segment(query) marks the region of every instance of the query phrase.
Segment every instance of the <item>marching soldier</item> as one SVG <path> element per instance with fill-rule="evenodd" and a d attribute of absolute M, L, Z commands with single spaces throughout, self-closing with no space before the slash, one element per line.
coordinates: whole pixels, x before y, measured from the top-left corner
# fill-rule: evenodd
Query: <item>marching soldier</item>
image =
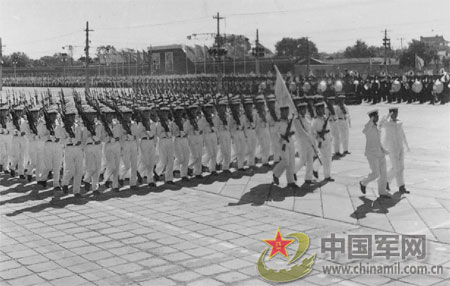
<path fill-rule="evenodd" d="M 268 125 L 267 115 L 265 105 L 264 97 L 261 95 L 256 97 L 256 110 L 257 114 L 255 117 L 255 127 L 258 144 L 260 145 L 261 163 L 265 166 L 269 166 L 268 161 L 270 149 L 270 140 L 267 139 L 271 137 L 270 136 Z"/>
<path fill-rule="evenodd" d="M 81 198 L 80 188 L 83 171 L 83 155 L 81 143 L 82 143 L 82 127 L 75 122 L 75 117 L 77 113 L 76 109 L 73 107 L 69 107 L 65 112 L 66 121 L 64 123 L 63 137 L 64 149 L 64 170 L 62 179 L 63 193 L 68 194 L 68 185 L 71 179 L 73 179 L 73 192 L 75 198 Z"/>
<path fill-rule="evenodd" d="M 227 102 L 224 100 L 220 100 L 217 105 L 217 116 L 214 117 L 214 123 L 217 129 L 218 135 L 218 141 L 220 149 L 221 159 L 220 163 L 224 172 L 229 173 L 229 169 L 231 160 L 231 136 L 229 123 L 231 119 L 229 114 L 227 114 Z"/>
<path fill-rule="evenodd" d="M 389 108 L 389 114 L 383 118 L 380 122 L 380 128 L 384 129 L 385 133 L 385 139 L 383 145 L 389 153 L 390 160 L 392 165 L 390 169 L 387 174 L 387 188 L 389 191 L 389 184 L 395 176 L 400 193 L 411 193 L 405 189 L 404 174 L 404 146 L 406 146 L 408 151 L 410 151 L 403 128 L 403 123 L 398 119 L 398 108 Z"/>
<path fill-rule="evenodd" d="M 383 147 L 381 143 L 380 134 L 379 130 L 377 126 L 378 118 L 378 110 L 373 110 L 368 113 L 370 120 L 366 124 L 363 131 L 366 137 L 365 155 L 369 163 L 371 173 L 369 174 L 359 183 L 361 191 L 364 195 L 366 192 L 366 188 L 367 184 L 376 179 L 378 179 L 378 192 L 380 196 L 391 197 L 392 195 L 386 191 L 387 182 L 387 178 L 386 161 L 385 156 L 387 152 Z"/>
<path fill-rule="evenodd" d="M 198 104 L 192 104 L 188 110 L 188 119 L 185 123 L 184 129 L 188 137 L 188 141 L 190 153 L 190 167 L 193 168 L 193 175 L 197 177 L 197 178 L 201 178 L 202 168 L 202 160 L 203 138 L 203 131 L 200 126 L 197 114 L 198 110 Z"/>
<path fill-rule="evenodd" d="M 172 126 L 171 122 L 168 118 L 170 110 L 169 107 L 164 106 L 159 109 L 160 111 L 160 119 L 156 126 L 156 134 L 159 139 L 159 148 L 160 160 L 155 170 L 156 174 L 156 177 L 158 180 L 165 168 L 165 174 L 164 179 L 167 184 L 173 184 L 173 175 L 174 153 L 173 137 L 172 130 Z"/>
<path fill-rule="evenodd" d="M 199 119 L 199 127 L 202 131 L 204 138 L 204 143 L 206 151 L 207 158 L 207 162 L 209 162 L 209 172 L 214 175 L 217 175 L 216 168 L 217 154 L 218 148 L 217 143 L 217 129 L 214 124 L 214 120 L 213 105 L 210 103 L 206 103 L 204 106 L 204 116 Z"/>
<path fill-rule="evenodd" d="M 121 167 L 119 170 L 119 185 L 124 186 L 124 181 L 128 174 L 130 174 L 130 189 L 137 189 L 137 159 L 138 147 L 136 139 L 137 126 L 135 122 L 131 122 L 132 110 L 126 106 L 122 106 L 118 109 L 120 109 L 123 117 L 123 122 L 119 125 L 121 129 L 122 133 L 120 142 L 121 142 L 122 157 L 121 158 Z"/>
<path fill-rule="evenodd" d="M 296 174 L 300 171 L 302 167 L 306 165 L 305 184 L 313 184 L 313 159 L 314 145 L 311 133 L 311 125 L 310 121 L 306 118 L 307 108 L 307 103 L 301 102 L 296 106 L 299 112 L 299 116 L 294 121 L 294 125 L 296 132 L 296 137 L 299 142 L 300 148 L 299 153 L 300 159 L 298 165 L 295 166 L 294 174 Z"/>
<path fill-rule="evenodd" d="M 83 111 L 86 115 L 88 122 L 83 121 L 84 125 L 82 131 L 82 144 L 84 148 L 84 164 L 85 168 L 84 177 L 84 181 L 85 191 L 88 192 L 92 189 L 95 195 L 99 195 L 99 179 L 101 170 L 102 156 L 102 149 L 101 142 L 105 134 L 103 134 L 103 127 L 99 122 L 95 123 L 96 111 L 91 107 L 86 105 L 82 107 Z"/>
<path fill-rule="evenodd" d="M 114 115 L 115 111 L 105 106 L 101 106 L 101 111 L 104 115 L 106 120 L 104 128 L 106 132 L 103 139 L 105 143 L 104 151 L 106 163 L 106 169 L 104 177 L 105 185 L 107 188 L 111 187 L 111 181 L 112 183 L 112 190 L 119 193 L 119 173 L 121 153 L 120 137 L 122 136 L 122 129 L 118 122 L 114 119 Z"/>
<path fill-rule="evenodd" d="M 9 143 L 11 139 L 9 132 L 7 128 L 8 116 L 8 108 L 5 106 L 0 106 L 0 172 L 7 172 L 8 166 Z"/>
<path fill-rule="evenodd" d="M 334 150 L 334 155 L 337 156 L 341 156 L 340 149 L 341 140 L 340 135 L 338 123 L 338 117 L 336 113 L 337 106 L 335 106 L 335 96 L 331 96 L 327 98 L 326 106 L 327 105 L 326 113 L 329 121 Z"/>
<path fill-rule="evenodd" d="M 244 122 L 241 121 L 242 117 L 240 113 L 241 107 L 240 98 L 233 98 L 231 104 L 231 111 L 230 124 L 231 136 L 233 143 L 234 147 L 234 151 L 236 155 L 237 159 L 237 166 L 239 170 L 243 171 L 244 169 L 245 152 L 246 146 L 245 140 L 246 140 L 244 132 Z"/>
<path fill-rule="evenodd" d="M 349 138 L 349 129 L 351 126 L 351 121 L 347 106 L 345 106 L 345 100 L 346 96 L 342 94 L 338 96 L 338 104 L 336 109 L 336 113 L 338 121 L 337 122 L 338 124 L 340 141 L 342 145 L 343 151 L 343 155 L 350 154 L 349 150 L 348 152 Z"/>
<path fill-rule="evenodd" d="M 140 107 L 139 111 L 142 117 L 142 121 L 138 123 L 137 130 L 137 136 L 140 140 L 139 147 L 139 173 L 144 177 L 146 177 L 146 182 L 150 188 L 156 186 L 154 182 L 153 173 L 154 168 L 157 162 L 157 151 L 156 122 L 150 118 L 151 111 L 151 107 Z"/>
<path fill-rule="evenodd" d="M 255 168 L 255 158 L 256 154 L 257 139 L 255 129 L 255 115 L 253 111 L 253 101 L 249 98 L 244 101 L 244 114 L 242 114 L 241 119 L 244 125 L 244 131 L 246 139 L 246 145 L 247 165 L 251 168 Z"/>
<path fill-rule="evenodd" d="M 287 182 L 289 187 L 295 187 L 294 176 L 295 153 L 294 140 L 294 131 L 292 131 L 292 126 L 293 118 L 289 120 L 288 118 L 289 112 L 289 106 L 281 106 L 280 109 L 280 120 L 278 126 L 278 135 L 280 139 L 282 147 L 281 148 L 281 161 L 274 167 L 273 172 L 273 180 L 274 184 L 279 185 L 279 178 L 283 172 L 286 172 L 286 176 Z"/>
<path fill-rule="evenodd" d="M 328 127 L 328 118 L 325 118 L 324 114 L 325 110 L 325 102 L 320 102 L 315 104 L 317 116 L 313 119 L 311 128 L 312 134 L 316 141 L 319 151 L 320 158 L 323 166 L 324 177 L 326 181 L 335 181 L 331 177 L 331 164 L 332 160 L 331 147 L 331 139 L 330 130 Z"/>
<path fill-rule="evenodd" d="M 183 181 L 187 181 L 188 179 L 189 155 L 190 155 L 189 146 L 188 142 L 187 135 L 184 129 L 185 119 L 185 109 L 181 106 L 177 106 L 174 110 L 174 119 L 172 123 L 172 130 L 174 138 L 175 169 L 180 171 L 180 175 Z"/>
<path fill-rule="evenodd" d="M 25 126 L 21 117 L 23 109 L 23 106 L 16 106 L 10 113 L 12 119 L 7 126 L 10 134 L 12 134 L 10 157 L 9 156 L 10 166 L 10 173 L 11 177 L 16 177 L 16 169 L 20 177 L 24 179 L 24 164 L 25 132 L 20 131 L 21 126 Z"/>
<path fill-rule="evenodd" d="M 276 100 L 274 95 L 269 95 L 266 99 L 267 107 L 268 109 L 267 120 L 270 136 L 271 150 L 273 157 L 274 165 L 281 159 L 281 146 L 277 132 L 278 132 L 278 128 L 279 116 L 276 110 Z"/>

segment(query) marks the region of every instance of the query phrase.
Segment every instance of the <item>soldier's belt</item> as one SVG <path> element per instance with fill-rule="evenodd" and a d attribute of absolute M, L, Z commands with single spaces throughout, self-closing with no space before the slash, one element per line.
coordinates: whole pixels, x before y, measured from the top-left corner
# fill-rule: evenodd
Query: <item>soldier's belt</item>
<path fill-rule="evenodd" d="M 340 120 L 345 120 L 345 118 L 337 118 Z"/>
<path fill-rule="evenodd" d="M 145 140 L 153 140 L 154 138 L 154 136 L 150 137 L 143 137 L 140 139 Z"/>

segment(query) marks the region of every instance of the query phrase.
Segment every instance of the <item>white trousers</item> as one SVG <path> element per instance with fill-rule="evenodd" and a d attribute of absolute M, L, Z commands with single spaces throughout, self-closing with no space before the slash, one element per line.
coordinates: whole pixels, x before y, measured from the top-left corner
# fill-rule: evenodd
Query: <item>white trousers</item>
<path fill-rule="evenodd" d="M 344 152 L 347 151 L 348 151 L 349 139 L 349 126 L 347 120 L 337 120 L 338 124 L 340 137 L 342 147 Z"/>
<path fill-rule="evenodd" d="M 92 185 L 92 190 L 98 190 L 99 176 L 100 176 L 102 159 L 102 147 L 99 143 L 99 145 L 87 145 L 84 150 L 85 156 L 85 162 L 84 164 L 85 168 L 84 177 L 84 181 Z"/>
<path fill-rule="evenodd" d="M 220 131 L 218 134 L 219 144 L 220 146 L 221 160 L 218 161 L 222 164 L 222 170 L 229 170 L 229 166 L 231 161 L 231 135 L 229 131 Z"/>
<path fill-rule="evenodd" d="M 8 165 L 8 157 L 9 143 L 8 143 L 11 139 L 9 135 L 5 134 L 1 134 L 0 137 L 0 165 L 2 165 L 5 171 L 7 169 Z"/>
<path fill-rule="evenodd" d="M 294 183 L 294 177 L 295 153 L 295 149 L 294 144 L 291 139 L 290 143 L 284 142 L 285 146 L 284 151 L 282 149 L 281 154 L 281 159 L 275 167 L 274 166 L 273 173 L 274 175 L 279 178 L 281 176 L 283 172 L 286 172 L 286 175 L 287 183 Z"/>
<path fill-rule="evenodd" d="M 181 178 L 182 177 L 187 177 L 187 172 L 188 170 L 190 153 L 188 141 L 186 137 L 176 137 L 174 140 L 175 167 L 173 168 L 180 171 Z"/>
<path fill-rule="evenodd" d="M 298 145 L 300 146 L 299 153 L 299 159 L 298 163 L 295 164 L 295 174 L 297 173 L 306 165 L 305 181 L 306 180 L 312 180 L 313 174 L 313 160 L 314 152 L 310 142 L 306 140 L 298 140 L 300 141 Z"/>
<path fill-rule="evenodd" d="M 367 184 L 376 179 L 378 179 L 378 190 L 379 194 L 386 191 L 387 179 L 386 160 L 384 155 L 380 156 L 380 157 L 368 155 L 367 158 L 371 171 L 361 182 L 362 186 L 367 186 Z"/>
<path fill-rule="evenodd" d="M 120 167 L 119 174 L 119 179 L 124 179 L 129 176 L 130 180 L 130 186 L 136 186 L 137 182 L 137 160 L 138 148 L 137 143 L 134 139 L 129 141 L 124 141 L 122 148 L 122 163 Z"/>
<path fill-rule="evenodd" d="M 397 184 L 399 187 L 405 185 L 404 178 L 404 150 L 402 149 L 400 150 L 396 150 L 390 151 L 389 156 L 391 163 L 391 167 L 387 174 L 387 182 L 391 182 L 394 177 L 396 178 Z"/>
<path fill-rule="evenodd" d="M 281 145 L 277 131 L 275 128 L 276 127 L 269 127 L 270 138 L 271 144 L 271 154 L 272 152 L 274 162 L 278 162 L 280 160 L 281 156 Z"/>
<path fill-rule="evenodd" d="M 155 166 L 157 162 L 156 149 L 156 144 L 154 140 L 141 139 L 139 146 L 139 168 L 141 176 L 147 178 L 147 184 L 154 182 L 153 175 L 153 171 Z"/>
<path fill-rule="evenodd" d="M 340 147 L 341 141 L 339 128 L 338 123 L 338 121 L 330 121 L 329 124 L 330 124 L 331 136 L 333 137 L 332 142 L 333 140 L 333 148 L 334 153 L 336 153 L 340 152 Z"/>
<path fill-rule="evenodd" d="M 268 128 L 257 128 L 256 131 L 257 141 L 260 147 L 260 152 L 262 164 L 264 164 L 268 163 L 268 161 L 270 150 L 270 142 L 271 142 L 270 138 L 270 134 Z"/>
<path fill-rule="evenodd" d="M 60 174 L 63 161 L 63 147 L 60 143 L 50 142 L 44 142 L 44 154 L 45 158 L 44 160 L 45 164 L 43 169 L 41 172 L 45 180 L 47 175 L 48 175 L 49 171 L 52 171 L 53 177 L 53 187 L 60 187 Z"/>
<path fill-rule="evenodd" d="M 203 139 L 203 135 L 190 135 L 189 134 L 188 139 L 190 154 L 190 161 L 189 166 L 194 169 L 193 170 L 194 175 L 201 175 L 202 171 L 202 161 Z"/>
<path fill-rule="evenodd" d="M 254 129 L 247 129 L 245 135 L 246 133 L 246 145 L 247 149 L 246 153 L 247 157 L 247 165 L 250 166 L 255 166 L 255 161 L 257 142 L 257 138 L 256 133 Z"/>
<path fill-rule="evenodd" d="M 106 169 L 104 177 L 104 180 L 107 181 L 111 179 L 113 188 L 118 188 L 118 183 L 120 163 L 121 153 L 121 146 L 119 142 L 110 142 L 105 144 L 105 153 Z"/>
<path fill-rule="evenodd" d="M 205 146 L 207 158 L 206 162 L 208 162 L 208 167 L 210 172 L 216 171 L 217 155 L 218 151 L 218 147 L 217 134 L 213 132 L 211 133 L 205 134 L 204 139 Z"/>
<path fill-rule="evenodd" d="M 75 194 L 80 193 L 80 189 L 83 172 L 83 154 L 81 146 L 66 146 L 64 152 L 64 171 L 62 181 L 62 186 L 67 186 L 73 177 L 73 193 Z"/>
<path fill-rule="evenodd" d="M 234 131 L 233 134 L 233 140 L 237 161 L 238 168 L 243 168 L 244 162 L 245 161 L 246 141 L 245 135 L 243 131 L 239 130 L 240 131 Z"/>
<path fill-rule="evenodd" d="M 324 178 L 328 178 L 331 177 L 331 169 L 332 159 L 331 140 L 327 139 L 321 143 L 321 148 L 318 149 L 319 153 L 320 159 L 322 163 L 323 171 Z M 320 163 L 317 159 L 313 164 L 314 170 L 318 170 Z"/>
<path fill-rule="evenodd" d="M 160 159 L 156 168 L 156 173 L 160 176 L 165 169 L 165 181 L 172 181 L 173 179 L 174 154 L 174 147 L 173 143 L 172 138 L 162 138 L 159 142 L 159 147 Z M 201 165 L 201 160 L 200 163 Z"/>

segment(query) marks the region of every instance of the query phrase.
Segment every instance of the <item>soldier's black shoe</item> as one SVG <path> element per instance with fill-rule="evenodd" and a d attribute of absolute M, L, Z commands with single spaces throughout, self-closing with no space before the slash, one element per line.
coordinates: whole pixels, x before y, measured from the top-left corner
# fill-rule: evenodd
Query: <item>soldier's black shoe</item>
<path fill-rule="evenodd" d="M 124 185 L 124 180 L 123 179 L 119 179 L 118 182 L 121 187 L 125 186 Z"/>
<path fill-rule="evenodd" d="M 213 171 L 211 174 L 211 175 L 215 176 L 219 176 L 218 175 L 217 171 Z"/>
<path fill-rule="evenodd" d="M 106 188 L 110 188 L 112 184 L 111 181 L 106 181 L 104 185 L 105 185 Z"/>
<path fill-rule="evenodd" d="M 274 175 L 273 176 L 273 182 L 275 185 L 279 185 L 279 178 Z"/>
<path fill-rule="evenodd" d="M 174 170 L 173 173 L 173 177 L 178 178 L 179 178 L 181 174 L 179 170 Z"/>
<path fill-rule="evenodd" d="M 209 168 L 205 166 L 202 165 L 202 172 L 208 172 L 209 170 Z"/>
<path fill-rule="evenodd" d="M 166 184 L 173 185 L 174 185 L 176 184 L 172 181 L 167 181 Z"/>
<path fill-rule="evenodd" d="M 217 170 L 221 170 L 222 169 L 222 165 L 220 164 L 216 164 L 215 169 Z"/>
<path fill-rule="evenodd" d="M 95 190 L 94 189 L 93 194 L 96 196 L 100 195 L 100 191 L 99 190 Z"/>
<path fill-rule="evenodd" d="M 84 186 L 85 192 L 89 192 L 91 189 L 91 184 L 87 182 L 84 182 Z"/>
<path fill-rule="evenodd" d="M 245 168 L 242 167 L 242 168 L 237 169 L 240 171 L 245 171 Z"/>
<path fill-rule="evenodd" d="M 44 188 L 48 187 L 47 186 L 47 182 L 45 181 L 40 181 L 36 183 L 40 185 Z"/>
<path fill-rule="evenodd" d="M 20 175 L 19 178 L 21 179 L 25 179 L 26 178 L 25 175 Z"/>
<path fill-rule="evenodd" d="M 142 184 L 143 183 L 143 179 L 139 172 L 137 172 L 137 179 L 139 184 Z"/>
<path fill-rule="evenodd" d="M 10 177 L 15 177 L 16 175 L 14 170 L 11 170 L 10 173 Z"/>
<path fill-rule="evenodd" d="M 160 177 L 158 174 L 156 174 L 155 172 L 153 177 L 155 182 L 159 181 Z"/>
<path fill-rule="evenodd" d="M 348 151 L 344 151 L 343 155 L 344 154 L 350 154 L 352 153 Z"/>
<path fill-rule="evenodd" d="M 298 188 L 298 186 L 294 183 L 290 183 L 289 182 L 288 187 L 294 188 Z"/>
<path fill-rule="evenodd" d="M 79 193 L 75 193 L 77 194 L 74 194 L 74 198 L 79 199 L 83 198 L 81 197 L 83 196 Z"/>
<path fill-rule="evenodd" d="M 48 181 L 49 180 L 53 178 L 53 175 L 51 171 L 50 171 L 47 177 Z"/>
<path fill-rule="evenodd" d="M 264 163 L 263 166 L 266 167 L 270 167 L 270 164 L 268 163 Z"/>
<path fill-rule="evenodd" d="M 27 178 L 28 182 L 32 182 L 32 175 L 27 175 Z"/>
<path fill-rule="evenodd" d="M 99 179 L 99 181 L 103 181 L 104 179 L 104 174 L 102 174 L 104 173 L 100 174 Z"/>
<path fill-rule="evenodd" d="M 113 188 L 112 191 L 116 192 L 120 192 L 119 188 Z"/>
<path fill-rule="evenodd" d="M 152 182 L 147 185 L 150 187 L 156 187 L 156 184 L 153 182 Z"/>
<path fill-rule="evenodd" d="M 58 186 L 57 186 L 53 188 L 53 192 L 61 192 L 61 188 Z"/>
<path fill-rule="evenodd" d="M 387 183 L 386 188 L 386 190 L 390 191 L 390 188 L 389 183 Z"/>
<path fill-rule="evenodd" d="M 408 194 L 411 192 L 407 190 L 406 189 L 404 185 L 403 185 L 399 187 L 399 192 L 402 194 Z"/>
<path fill-rule="evenodd" d="M 316 181 L 310 180 L 305 180 L 305 184 L 310 185 L 312 185 L 316 183 Z"/>
<path fill-rule="evenodd" d="M 344 155 L 339 152 L 336 152 L 334 155 L 334 156 L 338 157 L 342 157 L 340 156 Z"/>
<path fill-rule="evenodd" d="M 135 185 L 133 185 L 129 187 L 131 188 L 129 189 L 133 190 L 137 190 L 139 188 Z"/>
<path fill-rule="evenodd" d="M 185 181 L 189 181 L 188 177 L 182 177 L 182 179 L 180 180 Z"/>
<path fill-rule="evenodd" d="M 297 176 L 298 175 L 294 174 L 293 173 L 294 181 L 297 181 Z"/>
<path fill-rule="evenodd" d="M 318 175 L 318 171 L 313 171 L 313 175 L 317 180 L 319 176 Z"/>
<path fill-rule="evenodd" d="M 366 186 L 365 186 L 361 184 L 363 183 L 359 182 L 361 192 L 364 194 L 366 194 Z"/>
<path fill-rule="evenodd" d="M 68 193 L 68 186 L 66 185 L 62 187 L 63 193 L 67 195 Z"/>
<path fill-rule="evenodd" d="M 332 178 L 330 177 L 326 178 L 325 177 L 325 181 L 332 182 L 336 181 Z"/>
<path fill-rule="evenodd" d="M 204 177 L 201 175 L 196 175 L 195 178 L 200 179 Z"/>
<path fill-rule="evenodd" d="M 188 175 L 189 176 L 193 176 L 193 169 L 192 168 L 188 168 L 188 173 L 187 171 Z"/>
<path fill-rule="evenodd" d="M 228 168 L 227 170 L 223 170 L 223 173 L 230 174 L 231 172 Z"/>
<path fill-rule="evenodd" d="M 3 170 L 3 165 L 0 165 L 0 172 L 4 171 Z"/>

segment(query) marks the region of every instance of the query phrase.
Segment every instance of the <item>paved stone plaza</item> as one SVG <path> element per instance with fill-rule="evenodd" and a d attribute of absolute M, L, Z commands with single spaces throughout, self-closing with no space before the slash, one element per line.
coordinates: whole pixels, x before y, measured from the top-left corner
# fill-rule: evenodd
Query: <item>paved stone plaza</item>
<path fill-rule="evenodd" d="M 0 277 L 1 285 L 268 285 L 258 274 L 255 266 L 259 255 L 268 246 L 261 239 L 274 239 L 278 226 L 283 236 L 295 232 L 307 233 L 311 241 L 306 256 L 317 255 L 312 272 L 291 285 L 450 285 L 450 106 L 413 105 L 399 104 L 399 118 L 403 121 L 411 152 L 406 153 L 406 185 L 411 194 L 401 196 L 396 191 L 392 199 L 377 199 L 375 183 L 369 183 L 367 196 L 361 196 L 358 181 L 370 171 L 363 153 L 365 140 L 361 130 L 368 119 L 366 112 L 375 107 L 367 105 L 349 107 L 352 118 L 350 133 L 350 155 L 333 162 L 332 172 L 335 182 L 318 184 L 315 189 L 288 189 L 283 176 L 279 187 L 271 184 L 272 174 L 270 169 L 261 168 L 254 172 L 236 173 L 192 180 L 181 187 L 181 182 L 174 186 L 160 185 L 153 191 L 143 187 L 133 193 L 125 186 L 119 194 L 106 192 L 96 201 L 92 196 L 76 202 L 71 196 L 63 197 L 59 203 L 50 205 L 51 189 L 42 191 L 40 200 L 33 200 L 29 193 L 36 185 L 1 175 L 0 192 Z M 383 265 L 393 264 L 402 259 L 348 260 L 345 254 L 332 259 L 329 253 L 321 253 L 321 238 L 330 237 L 331 232 L 342 238 L 349 234 L 425 234 L 427 239 L 427 255 L 424 260 L 408 259 L 404 265 L 442 265 L 445 273 L 438 275 L 334 275 L 324 274 L 322 266 L 373 262 Z M 380 117 L 386 114 L 389 105 L 379 104 Z M 284 267 L 280 254 L 270 265 Z M 288 249 L 290 257 L 296 249 L 293 243 Z M 397 191 L 397 184 L 393 182 L 390 189 Z M 303 173 L 299 173 L 299 183 L 303 182 Z"/>

